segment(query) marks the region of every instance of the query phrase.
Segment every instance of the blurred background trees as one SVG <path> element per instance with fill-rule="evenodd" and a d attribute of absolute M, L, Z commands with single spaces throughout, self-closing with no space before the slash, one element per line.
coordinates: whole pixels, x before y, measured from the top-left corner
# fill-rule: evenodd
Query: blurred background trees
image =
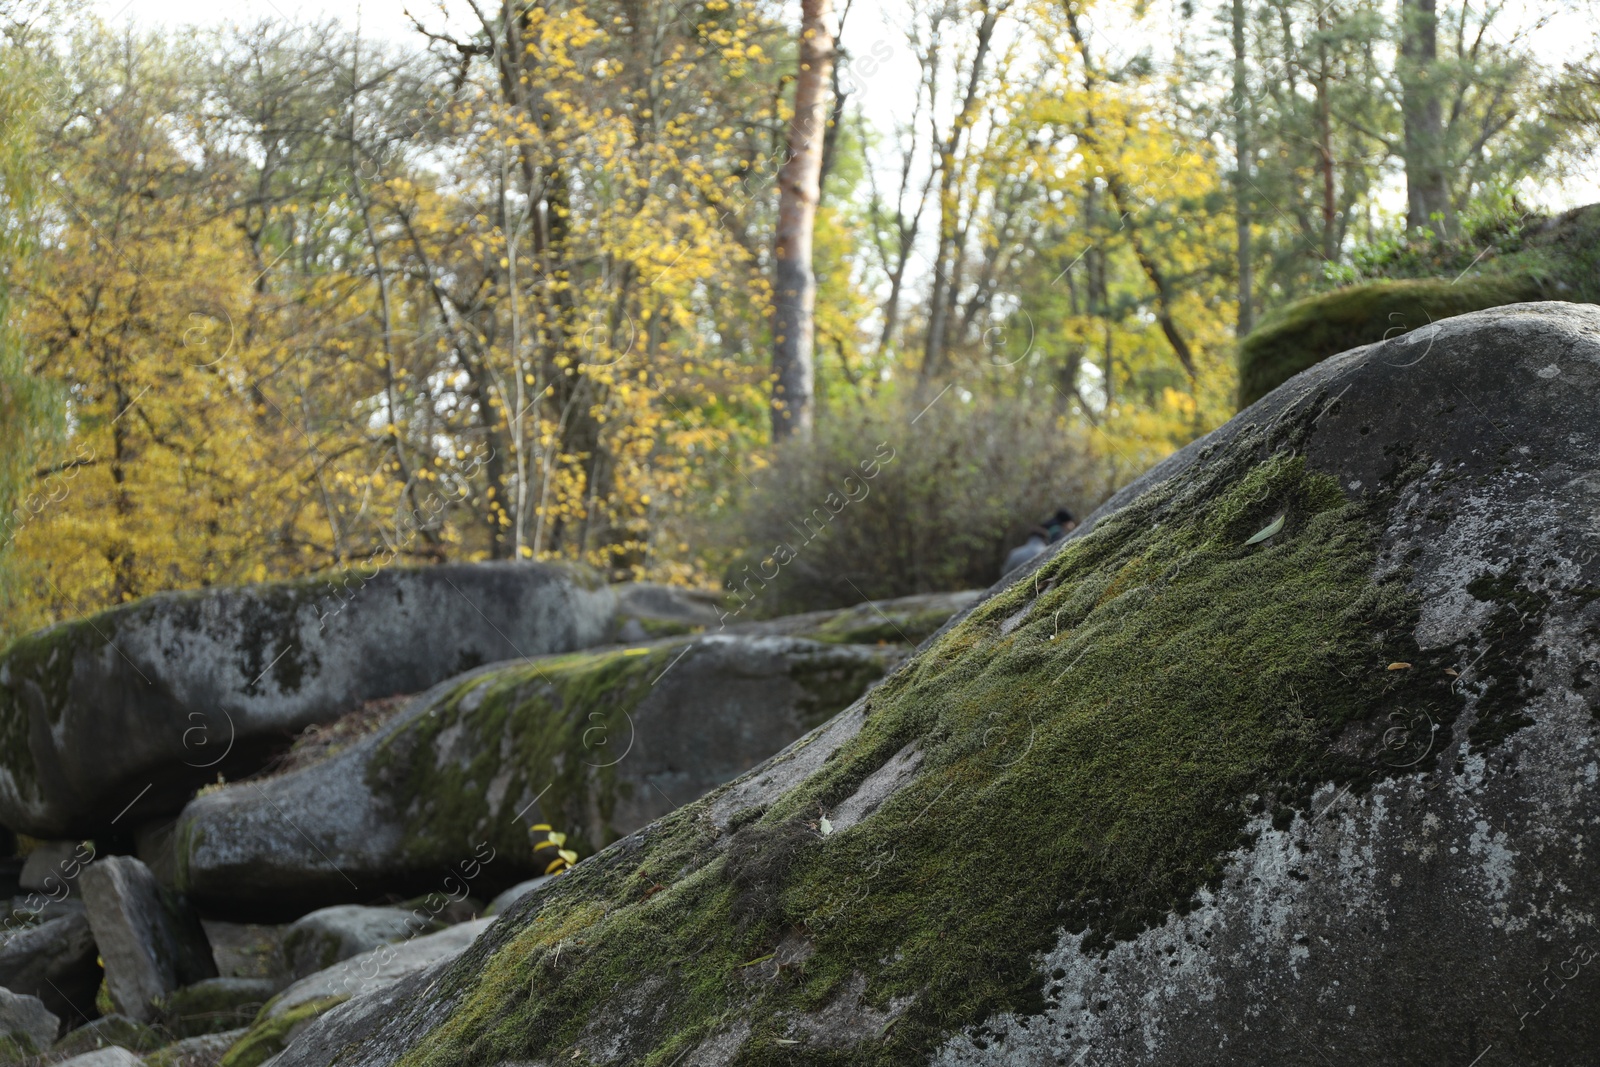
<path fill-rule="evenodd" d="M 833 41 L 812 255 L 815 436 L 772 445 L 775 244 L 801 42 L 797 12 L 767 1 L 517 3 L 417 16 L 409 42 L 377 43 L 348 26 L 271 21 L 171 38 L 101 24 L 84 8 L 48 20 L 12 13 L 0 58 L 0 308 L 0 411 L 8 634 L 163 589 L 438 559 L 570 559 L 622 576 L 723 585 L 771 556 L 775 543 L 884 442 L 897 458 L 786 570 L 769 610 L 985 583 L 1026 527 L 1062 503 L 1081 511 L 1233 413 L 1235 335 L 1290 299 L 1357 277 L 1377 254 L 1463 236 L 1464 220 L 1509 217 L 1573 168 L 1588 163 L 1599 93 L 1594 57 L 1541 61 L 1538 12 L 1435 0 L 1196 0 L 1157 9 L 1118 0 L 953 0 L 908 5 L 869 48 Z M 886 126 L 865 105 L 899 59 L 901 118 Z M 878 16 L 838 2 L 836 21 Z"/>

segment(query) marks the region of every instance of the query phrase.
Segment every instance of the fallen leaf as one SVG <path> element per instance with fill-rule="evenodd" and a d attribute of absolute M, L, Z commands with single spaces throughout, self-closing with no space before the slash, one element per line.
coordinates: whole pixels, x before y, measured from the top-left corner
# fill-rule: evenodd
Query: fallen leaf
<path fill-rule="evenodd" d="M 1389 663 L 1387 670 L 1391 671 L 1402 670 L 1408 670 L 1412 668 L 1412 664 L 1408 662 L 1397 662 Z"/>
<path fill-rule="evenodd" d="M 1444 669 L 1446 674 L 1452 677 L 1459 677 L 1458 672 L 1453 669 L 1448 668 Z"/>
<path fill-rule="evenodd" d="M 1281 514 L 1267 526 L 1252 536 L 1245 542 L 1246 546 L 1257 544 L 1279 533 L 1283 528 L 1286 516 Z"/>

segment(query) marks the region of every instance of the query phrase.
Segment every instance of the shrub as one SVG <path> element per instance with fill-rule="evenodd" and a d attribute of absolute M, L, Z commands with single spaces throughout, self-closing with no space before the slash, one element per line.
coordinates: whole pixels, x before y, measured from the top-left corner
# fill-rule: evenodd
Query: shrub
<path fill-rule="evenodd" d="M 1090 454 L 1080 430 L 1070 429 L 1052 409 L 1020 399 L 987 400 L 964 398 L 954 389 L 926 409 L 903 402 L 837 414 L 818 427 L 812 443 L 790 446 L 775 457 L 723 536 L 731 605 L 743 618 L 772 616 L 921 593 L 986 587 L 996 580 L 1005 556 L 1043 516 L 1064 505 L 1081 517 L 1098 499 L 1089 485 Z"/>

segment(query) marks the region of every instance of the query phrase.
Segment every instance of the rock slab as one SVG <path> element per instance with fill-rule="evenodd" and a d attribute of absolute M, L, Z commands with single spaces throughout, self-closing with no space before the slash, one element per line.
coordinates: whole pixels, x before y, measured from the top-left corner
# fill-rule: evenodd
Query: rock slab
<path fill-rule="evenodd" d="M 754 766 L 859 696 L 901 657 L 896 649 L 832 644 L 768 635 L 712 635 L 494 666 L 450 680 L 416 699 L 378 731 L 323 761 L 268 780 L 231 785 L 196 798 L 182 813 L 176 836 L 180 887 L 212 912 L 262 914 L 267 909 L 324 906 L 388 893 L 486 897 L 544 872 L 532 857 L 527 828 L 544 822 L 556 827 L 585 855 Z"/>
<path fill-rule="evenodd" d="M 43 838 L 92 837 L 176 814 L 195 789 L 217 778 L 243 778 L 299 729 L 337 717 L 367 700 L 417 691 L 481 664 L 586 647 L 606 640 L 614 624 L 615 596 L 584 571 L 534 564 L 455 564 L 421 569 L 400 568 L 244 588 L 161 594 L 18 639 L 0 657 L 0 825 Z"/>
<path fill-rule="evenodd" d="M 198 919 L 181 897 L 159 885 L 145 864 L 132 857 L 108 856 L 87 867 L 81 877 L 89 922 L 105 966 L 107 987 L 118 1012 L 137 1021 L 146 1023 L 158 1017 L 160 1001 L 178 988 L 217 976 L 214 960 Z"/>

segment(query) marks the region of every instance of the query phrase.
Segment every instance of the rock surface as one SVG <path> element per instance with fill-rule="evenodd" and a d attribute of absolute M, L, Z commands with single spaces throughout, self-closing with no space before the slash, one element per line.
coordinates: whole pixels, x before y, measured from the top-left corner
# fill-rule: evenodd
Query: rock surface
<path fill-rule="evenodd" d="M 79 910 L 34 926 L 22 927 L 0 937 L 0 987 L 37 997 L 56 1015 L 73 1022 L 81 1022 L 93 1016 L 95 999 L 102 977 L 97 948 L 86 912 Z"/>
<path fill-rule="evenodd" d="M 272 1001 L 264 1013 L 267 1018 L 281 1017 L 306 1004 L 335 998 L 352 999 L 391 985 L 403 978 L 463 952 L 495 920 L 482 919 L 460 924 L 439 932 L 381 946 L 292 984 Z"/>
<path fill-rule="evenodd" d="M 201 923 L 180 896 L 159 885 L 147 867 L 134 857 L 108 856 L 86 868 L 81 878 L 89 923 L 106 970 L 106 985 L 118 1013 L 142 1023 L 156 1018 L 161 1000 L 177 989 L 218 975 Z"/>
<path fill-rule="evenodd" d="M 979 604 L 863 700 L 752 772 L 590 858 L 511 909 L 459 959 L 319 1019 L 284 1053 L 278 1067 L 567 1063 L 1068 1065 L 1341 1063 L 1555 1067 L 1591 1063 L 1600 1044 L 1600 702 L 1600 308 L 1540 303 L 1478 313 L 1325 361 L 1151 472 L 1050 555 Z"/>
<path fill-rule="evenodd" d="M 154 1051 L 166 1043 L 167 1038 L 154 1028 L 119 1014 L 110 1014 L 102 1017 L 87 1025 L 70 1032 L 52 1048 L 52 1056 L 68 1057 L 113 1047 L 126 1049 L 140 1053 Z"/>
<path fill-rule="evenodd" d="M 143 1060 L 124 1049 L 114 1046 L 78 1056 L 59 1062 L 58 1067 L 143 1067 Z"/>
<path fill-rule="evenodd" d="M 198 785 L 254 771 L 270 749 L 309 724 L 334 718 L 365 700 L 420 690 L 476 665 L 585 647 L 606 639 L 614 622 L 615 596 L 577 571 L 545 565 L 462 564 L 232 589 L 159 595 L 19 639 L 0 658 L 0 824 L 40 837 L 90 836 L 176 813 Z"/>
<path fill-rule="evenodd" d="M 293 923 L 283 934 L 281 948 L 287 973 L 296 980 L 331 967 L 337 963 L 387 944 L 401 941 L 426 931 L 426 925 L 413 913 L 396 908 L 339 905 L 314 911 Z"/>
<path fill-rule="evenodd" d="M 48 1049 L 55 1041 L 61 1024 L 60 1020 L 39 998 L 19 993 L 0 987 L 0 1053 L 6 1051 L 8 1042 L 12 1050 L 28 1054 Z"/>
<path fill-rule="evenodd" d="M 546 822 L 566 832 L 585 855 L 753 766 L 856 698 L 900 657 L 896 650 L 820 643 L 784 637 L 715 635 L 489 667 L 452 680 L 419 697 L 380 730 L 321 762 L 272 779 L 232 785 L 196 798 L 182 814 L 177 833 L 179 886 L 212 911 L 262 913 L 271 909 L 315 907 L 389 892 L 487 896 L 545 871 L 532 858 L 527 827 Z"/>

